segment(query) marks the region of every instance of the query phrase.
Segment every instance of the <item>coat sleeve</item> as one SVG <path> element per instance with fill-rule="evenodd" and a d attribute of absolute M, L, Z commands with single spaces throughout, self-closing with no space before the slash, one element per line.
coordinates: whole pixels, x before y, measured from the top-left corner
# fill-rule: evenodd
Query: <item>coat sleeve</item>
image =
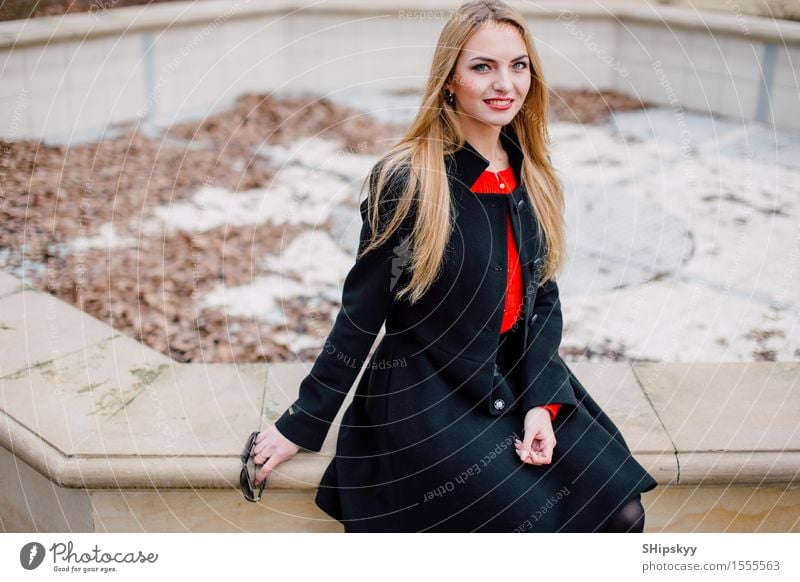
<path fill-rule="evenodd" d="M 542 406 L 549 412 L 551 419 L 551 421 L 554 420 L 561 406 L 561 404 L 547 404 Z"/>
<path fill-rule="evenodd" d="M 410 218 L 406 217 L 402 224 L 382 246 L 361 257 L 361 252 L 368 244 L 372 234 L 368 217 L 368 197 L 360 205 L 362 223 L 357 258 L 348 273 L 343 284 L 341 307 L 321 352 L 315 361 L 310 372 L 301 382 L 297 399 L 274 423 L 281 434 L 301 448 L 316 452 L 320 450 L 332 423 L 361 369 L 393 303 L 399 276 L 409 257 L 408 247 Z M 392 178 L 380 197 L 379 230 L 383 228 L 394 211 L 402 182 L 399 178 Z"/>
<path fill-rule="evenodd" d="M 538 290 L 534 304 L 535 319 L 530 325 L 529 334 L 532 334 L 532 343 L 530 347 L 533 357 L 528 360 L 534 362 L 529 371 L 528 386 L 522 396 L 523 411 L 547 404 L 561 404 L 560 409 L 566 406 L 576 406 L 577 402 L 569 378 L 569 372 L 558 352 L 562 340 L 563 324 L 558 286 L 554 279 L 550 279 Z"/>

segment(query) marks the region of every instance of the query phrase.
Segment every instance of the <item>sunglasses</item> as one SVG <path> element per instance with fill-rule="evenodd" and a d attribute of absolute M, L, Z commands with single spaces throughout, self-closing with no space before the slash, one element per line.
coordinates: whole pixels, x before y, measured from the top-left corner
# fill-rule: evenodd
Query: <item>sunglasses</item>
<path fill-rule="evenodd" d="M 251 457 L 252 450 L 259 432 L 257 431 L 251 434 L 243 451 L 241 457 L 242 466 L 240 476 L 240 488 L 244 497 L 247 501 L 254 502 L 260 501 L 266 483 L 266 479 L 263 480 L 257 490 L 257 495 L 254 486 L 254 479 L 257 474 L 257 465 L 253 464 L 253 478 L 251 479 L 250 473 L 248 465 Z"/>

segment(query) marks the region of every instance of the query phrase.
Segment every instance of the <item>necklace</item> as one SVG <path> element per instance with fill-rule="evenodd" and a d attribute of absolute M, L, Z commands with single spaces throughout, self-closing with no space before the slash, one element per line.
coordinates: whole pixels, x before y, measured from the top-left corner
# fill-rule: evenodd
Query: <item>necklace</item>
<path fill-rule="evenodd" d="M 501 153 L 497 154 L 498 166 L 506 166 L 508 162 L 504 151 L 501 150 Z M 499 171 L 491 170 L 495 176 L 501 190 L 505 190 L 507 185 L 503 182 L 500 177 L 500 171 L 504 171 L 506 170 L 499 170 Z"/>

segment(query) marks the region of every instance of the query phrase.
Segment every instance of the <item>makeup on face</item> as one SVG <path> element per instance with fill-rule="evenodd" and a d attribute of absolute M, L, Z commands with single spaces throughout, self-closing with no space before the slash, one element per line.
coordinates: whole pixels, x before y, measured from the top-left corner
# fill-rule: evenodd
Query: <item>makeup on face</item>
<path fill-rule="evenodd" d="M 456 107 L 466 125 L 482 124 L 500 127 L 509 123 L 521 108 L 531 85 L 530 61 L 524 41 L 519 32 L 511 27 L 491 26 L 487 23 L 480 27 L 465 44 L 458 59 L 452 82 L 446 85 L 456 96 Z"/>

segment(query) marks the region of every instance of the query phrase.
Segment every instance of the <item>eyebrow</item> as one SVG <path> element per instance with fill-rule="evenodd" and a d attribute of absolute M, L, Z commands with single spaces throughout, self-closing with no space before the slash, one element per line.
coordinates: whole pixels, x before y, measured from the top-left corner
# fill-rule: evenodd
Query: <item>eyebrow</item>
<path fill-rule="evenodd" d="M 494 63 L 498 62 L 497 61 L 487 57 L 479 56 L 471 59 L 470 58 L 470 62 L 476 60 L 482 60 Z M 521 59 L 527 59 L 529 55 L 522 55 L 512 60 L 512 62 L 517 61 Z"/>

